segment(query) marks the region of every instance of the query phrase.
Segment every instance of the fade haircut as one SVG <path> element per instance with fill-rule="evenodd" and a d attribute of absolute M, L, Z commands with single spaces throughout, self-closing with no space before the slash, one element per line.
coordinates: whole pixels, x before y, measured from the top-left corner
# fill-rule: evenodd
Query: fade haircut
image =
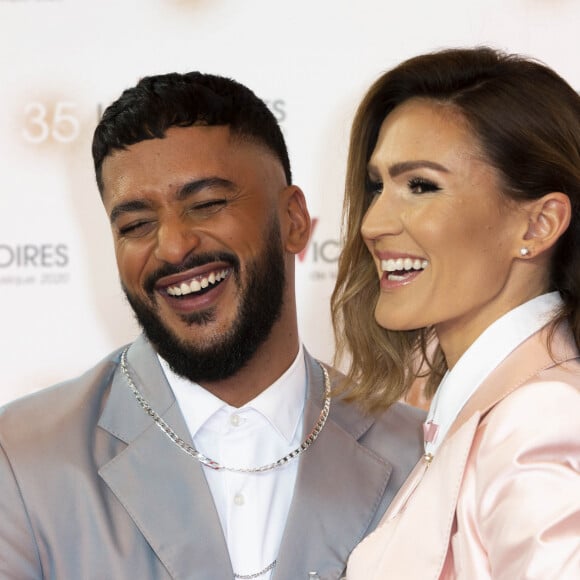
<path fill-rule="evenodd" d="M 262 144 L 281 161 L 288 185 L 292 182 L 290 163 L 286 145 L 278 122 L 266 104 L 245 86 L 229 78 L 198 72 L 190 72 L 185 74 L 175 73 L 144 77 L 134 87 L 127 89 L 104 112 L 93 136 L 92 150 L 96 179 L 99 190 L 103 194 L 102 167 L 104 159 L 116 150 L 123 150 L 131 145 L 148 139 L 163 138 L 170 127 L 187 127 L 195 125 L 212 126 L 228 126 L 233 136 Z"/>

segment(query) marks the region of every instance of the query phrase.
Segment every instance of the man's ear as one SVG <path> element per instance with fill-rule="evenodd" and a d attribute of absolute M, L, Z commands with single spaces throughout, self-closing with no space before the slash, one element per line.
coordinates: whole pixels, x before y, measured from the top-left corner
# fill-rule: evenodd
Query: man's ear
<path fill-rule="evenodd" d="M 300 188 L 292 185 L 287 187 L 281 195 L 281 227 L 284 247 L 287 252 L 294 254 L 300 253 L 307 245 L 311 229 L 311 219 L 308 210 L 304 194 Z"/>
<path fill-rule="evenodd" d="M 528 225 L 522 240 L 522 249 L 526 248 L 528 252 L 521 252 L 521 256 L 525 258 L 536 257 L 551 249 L 567 229 L 570 223 L 572 210 L 570 200 L 566 194 L 559 192 L 551 192 L 527 205 Z"/>

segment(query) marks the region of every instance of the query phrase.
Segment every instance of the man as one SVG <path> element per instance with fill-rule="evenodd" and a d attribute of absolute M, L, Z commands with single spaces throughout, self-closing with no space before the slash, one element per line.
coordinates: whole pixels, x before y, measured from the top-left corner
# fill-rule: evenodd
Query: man
<path fill-rule="evenodd" d="M 112 229 L 121 284 L 145 334 L 127 348 L 119 349 L 81 377 L 7 406 L 0 415 L 0 578 L 103 579 L 339 579 L 352 548 L 373 529 L 420 454 L 420 412 L 397 404 L 380 418 L 365 417 L 357 408 L 330 398 L 330 389 L 342 376 L 316 362 L 301 346 L 298 335 L 294 289 L 294 256 L 306 246 L 311 223 L 302 191 L 292 184 L 289 161 L 281 131 L 267 107 L 249 89 L 222 77 L 192 73 L 144 78 L 106 110 L 94 136 L 93 153 L 98 186 Z"/>

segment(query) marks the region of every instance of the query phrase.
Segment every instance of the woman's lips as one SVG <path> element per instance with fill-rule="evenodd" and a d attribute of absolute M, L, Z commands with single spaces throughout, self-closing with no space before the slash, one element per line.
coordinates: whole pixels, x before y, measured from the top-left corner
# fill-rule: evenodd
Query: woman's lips
<path fill-rule="evenodd" d="M 416 279 L 429 265 L 429 261 L 420 257 L 408 255 L 393 255 L 387 256 L 383 255 L 380 260 L 380 267 L 382 272 L 381 281 L 381 287 L 384 289 L 391 289 L 407 285 Z"/>

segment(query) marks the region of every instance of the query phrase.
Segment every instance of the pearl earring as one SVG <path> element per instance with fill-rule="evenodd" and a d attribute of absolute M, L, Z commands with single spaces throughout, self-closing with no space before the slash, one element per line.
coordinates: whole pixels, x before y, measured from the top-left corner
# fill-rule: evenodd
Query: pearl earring
<path fill-rule="evenodd" d="M 528 256 L 530 252 L 528 248 L 526 247 L 522 247 L 520 250 L 520 255 L 523 257 Z"/>

